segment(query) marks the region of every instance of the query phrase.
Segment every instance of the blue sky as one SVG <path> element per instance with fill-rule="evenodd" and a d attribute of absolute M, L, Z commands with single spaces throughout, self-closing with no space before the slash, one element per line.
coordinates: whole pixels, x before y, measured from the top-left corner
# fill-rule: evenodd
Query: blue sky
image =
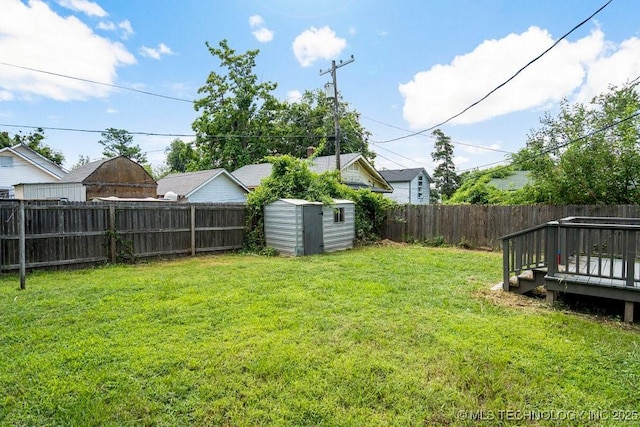
<path fill-rule="evenodd" d="M 369 130 L 378 168 L 424 167 L 431 173 L 434 166 L 430 156 L 434 142 L 429 133 L 386 142 L 430 127 L 461 111 L 512 75 L 604 4 L 607 0 L 337 0 L 313 1 L 291 0 L 109 0 L 0 0 L 0 131 L 32 131 L 15 125 L 100 131 L 111 127 L 152 134 L 192 135 L 191 123 L 198 116 L 191 104 L 20 68 L 30 68 L 185 99 L 195 99 L 209 72 L 220 65 L 205 47 L 206 40 L 214 46 L 223 38 L 238 52 L 259 48 L 256 71 L 261 79 L 278 83 L 277 98 L 293 100 L 301 92 L 323 87 L 330 75 L 320 76 L 319 70 L 328 68 L 333 60 L 347 60 L 352 54 L 356 60 L 338 70 L 338 87 L 345 100 L 360 113 L 363 126 Z M 584 102 L 613 84 L 619 85 L 640 75 L 640 1 L 616 0 L 492 97 L 440 128 L 455 141 L 456 166 L 462 171 L 503 161 L 507 152 L 515 152 L 525 145 L 527 135 L 545 111 L 554 112 L 561 98 Z M 46 130 L 46 143 L 66 155 L 66 167 L 74 166 L 80 155 L 101 159 L 100 133 Z M 154 166 L 164 162 L 164 151 L 174 136 L 136 135 L 133 141 L 141 146 Z"/>

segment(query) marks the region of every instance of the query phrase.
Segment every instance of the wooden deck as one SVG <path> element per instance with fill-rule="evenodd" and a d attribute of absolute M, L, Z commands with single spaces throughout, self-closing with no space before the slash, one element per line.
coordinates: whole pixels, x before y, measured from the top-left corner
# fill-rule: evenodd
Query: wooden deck
<path fill-rule="evenodd" d="M 625 321 L 632 321 L 634 305 L 640 301 L 640 260 L 638 259 L 640 240 L 637 236 L 640 229 L 640 219 L 600 218 L 566 218 L 503 237 L 503 290 L 524 293 L 543 285 L 547 292 L 547 298 L 550 303 L 554 302 L 558 293 L 579 294 L 625 301 Z"/>

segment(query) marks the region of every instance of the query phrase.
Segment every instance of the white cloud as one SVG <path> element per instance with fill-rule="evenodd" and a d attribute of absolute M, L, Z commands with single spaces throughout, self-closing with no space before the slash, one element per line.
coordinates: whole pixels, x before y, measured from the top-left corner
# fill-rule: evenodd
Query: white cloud
<path fill-rule="evenodd" d="M 117 24 L 111 21 L 105 21 L 99 22 L 96 28 L 105 31 L 116 31 L 121 30 L 119 35 L 123 40 L 127 40 L 130 36 L 134 34 L 134 31 L 131 24 L 129 20 L 124 20 Z"/>
<path fill-rule="evenodd" d="M 312 27 L 306 30 L 296 37 L 293 43 L 293 50 L 296 57 L 301 66 L 306 67 L 310 66 L 316 61 L 320 59 L 332 59 L 340 55 L 340 54 L 346 46 L 346 40 L 336 36 L 335 32 L 326 26 L 319 29 Z"/>
<path fill-rule="evenodd" d="M 106 110 L 107 114 L 117 114 L 119 111 L 117 109 L 109 108 Z"/>
<path fill-rule="evenodd" d="M 175 53 L 167 46 L 163 43 L 160 43 L 157 48 L 151 48 L 143 46 L 139 49 L 139 53 L 143 56 L 158 60 L 161 59 L 161 55 L 171 55 Z"/>
<path fill-rule="evenodd" d="M 106 11 L 100 6 L 96 3 L 88 0 L 59 0 L 58 2 L 61 6 L 69 9 L 75 11 L 81 12 L 89 16 L 104 17 L 108 15 Z"/>
<path fill-rule="evenodd" d="M 286 100 L 289 102 L 297 102 L 301 100 L 302 98 L 302 92 L 298 90 L 291 90 L 287 92 L 286 96 Z"/>
<path fill-rule="evenodd" d="M 252 29 L 253 28 L 257 28 L 263 26 L 264 26 L 264 22 L 263 18 L 259 15 L 253 15 L 249 17 L 249 23 Z"/>
<path fill-rule="evenodd" d="M 589 64 L 587 78 L 585 83 L 576 97 L 577 101 L 585 103 L 590 101 L 593 97 L 605 91 L 609 85 L 614 85 L 619 86 L 632 80 L 640 75 L 640 39 L 634 37 L 624 41 L 618 45 L 610 45 L 609 54 L 602 55 Z"/>
<path fill-rule="evenodd" d="M 547 31 L 536 27 L 532 27 L 522 34 L 511 34 L 499 40 L 486 40 L 470 53 L 455 57 L 450 64 L 433 66 L 430 70 L 417 73 L 409 83 L 399 85 L 399 89 L 404 99 L 403 115 L 412 128 L 428 127 L 438 123 L 461 111 L 482 97 L 555 42 Z M 549 102 L 555 102 L 573 93 L 583 84 L 589 65 L 598 59 L 607 48 L 601 29 L 595 29 L 591 34 L 574 42 L 563 41 L 539 60 L 525 70 L 513 80 L 477 106 L 455 119 L 450 123 L 465 124 L 483 121 L 500 115 L 541 106 Z"/>
<path fill-rule="evenodd" d="M 108 31 L 114 31 L 116 28 L 115 24 L 113 22 L 109 21 L 103 21 L 98 23 L 97 28 L 101 30 Z"/>
<path fill-rule="evenodd" d="M 121 31 L 121 37 L 124 39 L 129 39 L 127 38 L 134 34 L 134 32 L 131 24 L 129 20 L 125 20 L 118 23 L 118 28 L 123 31 Z"/>
<path fill-rule="evenodd" d="M 263 27 L 256 30 L 252 32 L 252 33 L 259 42 L 264 43 L 269 42 L 273 39 L 274 35 L 273 31 Z"/>
<path fill-rule="evenodd" d="M 33 1 L 25 4 L 18 0 L 3 0 L 3 10 L 0 16 L 0 50 L 4 62 L 30 68 L 112 84 L 115 82 L 117 67 L 136 63 L 134 56 L 121 44 L 99 36 L 75 16 L 62 17 L 53 12 L 45 2 Z M 92 97 L 106 97 L 113 89 L 108 87 L 12 67 L 0 67 L 0 90 L 11 93 L 13 97 L 26 99 L 38 96 L 61 100 L 86 99 Z M 27 21 L 31 25 L 23 25 Z"/>
<path fill-rule="evenodd" d="M 272 41 L 274 37 L 274 32 L 266 27 L 263 18 L 259 15 L 254 15 L 249 17 L 249 24 L 252 29 L 256 29 L 252 33 L 257 40 L 262 43 L 266 43 Z"/>

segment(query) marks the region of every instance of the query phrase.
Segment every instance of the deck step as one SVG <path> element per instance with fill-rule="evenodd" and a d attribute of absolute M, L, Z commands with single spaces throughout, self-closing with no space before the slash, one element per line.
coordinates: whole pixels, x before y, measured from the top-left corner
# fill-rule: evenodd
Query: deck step
<path fill-rule="evenodd" d="M 544 279 L 547 274 L 547 268 L 535 268 L 533 269 L 525 271 L 510 280 L 510 291 L 520 294 L 524 294 L 531 291 L 545 283 Z"/>

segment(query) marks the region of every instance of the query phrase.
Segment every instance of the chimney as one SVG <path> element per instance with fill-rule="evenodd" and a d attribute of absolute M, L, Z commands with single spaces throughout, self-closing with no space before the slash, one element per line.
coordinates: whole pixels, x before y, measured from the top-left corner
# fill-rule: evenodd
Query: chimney
<path fill-rule="evenodd" d="M 312 146 L 308 146 L 306 150 L 307 150 L 307 158 L 309 158 L 313 156 L 315 154 L 316 148 Z"/>

